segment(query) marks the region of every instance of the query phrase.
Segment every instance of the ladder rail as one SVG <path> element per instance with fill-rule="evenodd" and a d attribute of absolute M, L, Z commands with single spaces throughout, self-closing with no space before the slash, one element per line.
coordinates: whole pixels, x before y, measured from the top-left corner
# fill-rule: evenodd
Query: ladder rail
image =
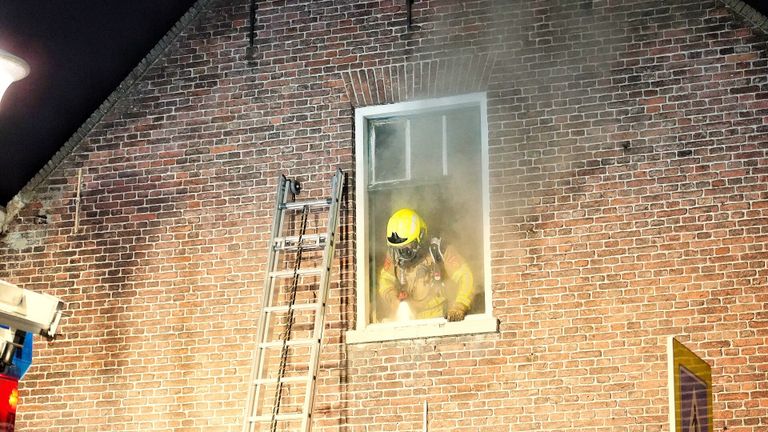
<path fill-rule="evenodd" d="M 345 174 L 337 168 L 332 178 L 330 198 L 288 202 L 289 197 L 294 197 L 299 191 L 298 186 L 283 175 L 279 177 L 266 274 L 264 280 L 264 296 L 258 323 L 256 352 L 253 359 L 248 400 L 244 417 L 243 432 L 253 432 L 258 424 L 270 423 L 270 430 L 276 432 L 277 422 L 289 420 L 301 421 L 301 431 L 310 432 L 312 427 L 312 415 L 325 322 L 326 305 L 330 288 L 330 276 L 336 247 Z M 280 413 L 283 383 L 306 383 L 301 413 Z M 283 377 L 289 352 L 288 347 L 298 345 L 306 345 L 310 349 L 308 363 L 302 359 L 302 364 L 307 365 L 306 374 L 298 377 Z M 311 209 L 316 207 L 327 208 L 327 223 L 323 244 L 319 244 L 324 234 L 308 234 L 307 238 L 315 243 L 304 244 L 307 218 Z M 296 311 L 315 309 L 310 339 L 290 340 Z M 299 279 L 305 275 L 319 275 L 314 303 L 295 305 Z M 284 228 L 292 231 L 295 227 L 285 228 L 286 211 L 302 210 L 302 219 L 299 236 L 280 236 Z M 300 269 L 303 249 L 323 250 L 321 267 Z M 270 336 L 269 329 L 275 312 L 288 312 L 286 327 L 281 335 L 282 340 L 271 340 L 275 335 Z M 272 412 L 259 415 L 259 401 L 268 384 L 275 385 L 275 397 L 273 401 Z M 281 348 L 279 363 L 269 363 L 269 367 L 279 366 L 277 376 L 270 378 L 264 375 L 268 348 Z M 274 298 L 280 277 L 292 277 L 289 304 Z M 292 251 L 295 255 L 294 268 L 290 270 L 276 270 L 284 251 Z"/>
<path fill-rule="evenodd" d="M 272 432 L 276 432 L 277 424 L 276 418 L 281 405 L 283 384 L 282 377 L 284 375 L 288 354 L 288 342 L 291 336 L 292 331 L 295 318 L 295 309 L 292 307 L 295 303 L 299 278 L 298 271 L 301 265 L 301 261 L 303 248 L 299 245 L 296 255 L 294 265 L 294 273 L 291 288 L 288 313 L 287 325 L 282 337 L 282 343 L 279 367 L 277 377 L 277 381 L 273 403 L 272 416 L 271 424 L 270 428 Z M 309 212 L 309 206 L 304 206 L 302 210 L 302 219 L 298 239 L 298 244 L 301 245 L 302 238 L 306 230 L 307 221 Z"/>
<path fill-rule="evenodd" d="M 332 180 L 332 190 L 327 229 L 325 237 L 326 240 L 322 266 L 324 270 L 321 274 L 319 285 L 320 292 L 317 300 L 320 304 L 320 310 L 315 314 L 314 337 L 319 342 L 311 349 L 309 368 L 309 381 L 306 389 L 304 410 L 307 414 L 302 421 L 304 432 L 311 432 L 312 422 L 311 411 L 313 406 L 317 382 L 317 376 L 319 368 L 319 359 L 325 325 L 325 315 L 330 284 L 330 270 L 334 259 L 341 201 L 342 196 L 344 175 L 338 168 Z"/>
<path fill-rule="evenodd" d="M 266 277 L 264 281 L 262 303 L 262 308 L 257 325 L 257 342 L 256 355 L 253 360 L 249 383 L 249 388 L 258 380 L 264 378 L 259 376 L 263 370 L 264 362 L 264 357 L 263 350 L 257 345 L 263 341 L 266 330 L 266 325 L 269 315 L 268 309 L 264 309 L 272 306 L 272 302 L 274 285 L 272 278 Z M 289 190 L 287 178 L 281 174 L 278 178 L 278 185 L 275 201 L 275 212 L 273 216 L 272 228 L 270 238 L 270 245 L 275 244 L 275 239 L 280 232 L 283 224 L 284 213 L 281 208 L 285 200 Z M 246 408 L 243 432 L 252 432 L 255 425 L 255 423 L 248 421 L 252 416 L 261 395 L 262 386 L 256 384 L 255 391 L 249 391 L 249 395 Z M 268 275 L 272 272 L 277 261 L 277 257 L 275 253 L 270 252 L 268 255 L 268 261 L 266 267 L 266 274 Z"/>

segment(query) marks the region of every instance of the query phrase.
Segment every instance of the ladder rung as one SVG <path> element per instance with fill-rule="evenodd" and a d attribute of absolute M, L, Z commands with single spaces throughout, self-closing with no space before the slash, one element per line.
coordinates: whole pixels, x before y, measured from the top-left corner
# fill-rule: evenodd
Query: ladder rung
<path fill-rule="evenodd" d="M 305 346 L 317 344 L 319 343 L 319 339 L 313 338 L 307 338 L 303 339 L 298 339 L 286 341 L 285 344 L 288 346 Z M 281 347 L 285 341 L 279 340 L 275 341 L 261 342 L 258 346 L 262 348 L 277 347 Z"/>
<path fill-rule="evenodd" d="M 307 303 L 305 304 L 294 304 L 292 307 L 288 305 L 263 307 L 264 312 L 286 312 L 292 309 L 294 310 L 298 310 L 319 309 L 322 305 L 318 303 Z"/>
<path fill-rule="evenodd" d="M 309 243 L 307 244 L 302 244 L 300 248 L 304 251 L 321 250 L 325 247 L 325 243 Z M 279 246 L 275 246 L 275 251 L 295 251 L 299 249 L 299 245 L 293 244 L 295 245 Z"/>
<path fill-rule="evenodd" d="M 325 247 L 325 234 L 306 234 L 301 237 L 301 247 L 307 249 L 317 247 Z M 273 246 L 275 250 L 297 249 L 299 245 L 299 236 L 287 236 L 285 237 L 278 237 L 274 239 L 274 244 Z"/>
<path fill-rule="evenodd" d="M 302 208 L 306 206 L 312 207 L 317 206 L 326 206 L 331 204 L 332 200 L 329 198 L 321 198 L 323 199 L 297 201 L 282 203 L 280 206 L 281 209 L 293 209 Z"/>
<path fill-rule="evenodd" d="M 303 241 L 309 241 L 316 242 L 325 240 L 325 233 L 320 234 L 305 234 L 301 236 Z M 290 242 L 295 243 L 299 241 L 299 236 L 286 236 L 284 237 L 277 237 L 275 240 L 276 243 L 281 242 Z"/>
<path fill-rule="evenodd" d="M 309 377 L 305 375 L 301 376 L 287 377 L 280 378 L 280 382 L 286 383 L 305 382 L 309 382 Z M 257 385 L 270 384 L 277 384 L 277 378 L 264 378 L 262 379 L 257 379 L 253 384 Z"/>
<path fill-rule="evenodd" d="M 311 275 L 316 274 L 318 275 L 322 273 L 322 268 L 308 268 L 304 269 L 300 269 L 295 273 L 301 276 L 306 275 Z M 294 274 L 294 270 L 282 270 L 278 271 L 270 272 L 269 277 L 292 277 Z"/>
<path fill-rule="evenodd" d="M 302 413 L 296 414 L 279 414 L 274 417 L 276 421 L 289 421 L 302 420 L 308 416 Z M 272 421 L 272 415 L 262 415 L 260 416 L 250 417 L 250 422 L 259 422 Z"/>

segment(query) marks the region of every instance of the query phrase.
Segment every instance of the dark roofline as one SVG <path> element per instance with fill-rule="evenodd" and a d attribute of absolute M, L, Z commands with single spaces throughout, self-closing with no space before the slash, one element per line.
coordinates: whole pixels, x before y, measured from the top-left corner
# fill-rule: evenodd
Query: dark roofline
<path fill-rule="evenodd" d="M 738 15 L 751 24 L 762 31 L 768 34 L 768 17 L 767 17 L 752 7 L 741 0 L 719 0 Z"/>
<path fill-rule="evenodd" d="M 6 226 L 19 210 L 24 207 L 35 190 L 65 159 L 86 136 L 105 116 L 136 84 L 145 74 L 148 70 L 173 43 L 181 34 L 200 14 L 212 0 L 198 0 L 174 25 L 138 64 L 106 99 L 89 117 L 41 169 L 12 199 L 7 205 L 8 214 L 4 221 L 0 217 L 0 225 Z"/>

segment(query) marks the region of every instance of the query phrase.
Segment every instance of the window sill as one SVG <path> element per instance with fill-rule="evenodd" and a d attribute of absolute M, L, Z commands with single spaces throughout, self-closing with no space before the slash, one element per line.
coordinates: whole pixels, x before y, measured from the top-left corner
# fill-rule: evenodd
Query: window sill
<path fill-rule="evenodd" d="M 443 318 L 435 319 L 412 321 L 400 323 L 382 323 L 372 324 L 361 330 L 346 331 L 346 343 L 352 344 L 423 338 L 499 332 L 499 320 L 489 315 L 471 315 L 459 322 L 450 322 Z"/>

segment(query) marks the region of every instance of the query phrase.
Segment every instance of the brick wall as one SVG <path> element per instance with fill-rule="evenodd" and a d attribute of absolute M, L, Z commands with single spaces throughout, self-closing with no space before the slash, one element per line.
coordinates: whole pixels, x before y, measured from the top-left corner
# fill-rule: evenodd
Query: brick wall
<path fill-rule="evenodd" d="M 355 327 L 353 193 L 347 197 L 319 378 L 315 431 L 420 431 L 424 400 L 429 403 L 432 431 L 668 431 L 665 339 L 674 334 L 713 366 L 716 431 L 755 432 L 768 430 L 768 137 L 767 36 L 715 1 L 448 1 L 420 0 L 414 3 L 414 28 L 406 30 L 404 1 L 260 1 L 254 50 L 249 48 L 249 1 L 201 0 L 200 13 L 34 190 L 28 203 L 1 240 L 0 278 L 63 298 L 71 313 L 55 343 L 36 342 L 35 364 L 23 382 L 18 431 L 238 431 L 246 398 L 277 174 L 301 179 L 309 196 L 320 196 L 335 166 L 349 171 L 353 191 L 353 112 L 356 107 L 474 91 L 487 91 L 489 108 L 493 313 L 500 321 L 500 333 L 354 345 L 344 344 L 344 331 Z M 84 175 L 80 231 L 73 231 L 77 170 Z"/>

